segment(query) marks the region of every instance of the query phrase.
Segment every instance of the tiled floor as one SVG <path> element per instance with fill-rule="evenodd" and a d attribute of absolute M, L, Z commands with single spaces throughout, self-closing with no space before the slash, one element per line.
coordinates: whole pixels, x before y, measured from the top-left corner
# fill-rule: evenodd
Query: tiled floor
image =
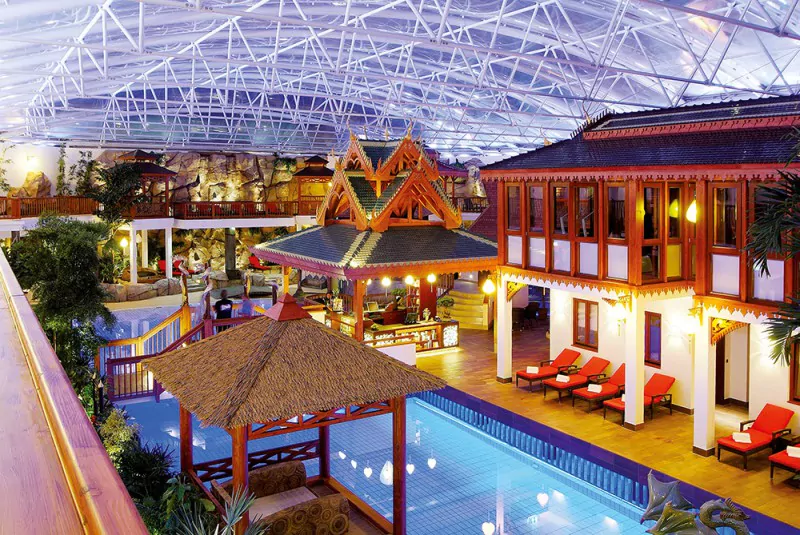
<path fill-rule="evenodd" d="M 692 416 L 676 412 L 671 416 L 665 411 L 658 411 L 654 420 L 646 420 L 644 429 L 634 433 L 619 426 L 619 415 L 603 420 L 602 411 L 586 412 L 585 405 L 573 408 L 569 401 L 559 404 L 555 395 L 544 400 L 541 394 L 517 388 L 513 384 L 501 384 L 496 381 L 496 360 L 491 332 L 463 330 L 460 350 L 418 359 L 418 367 L 445 378 L 451 386 L 502 407 L 581 439 L 718 495 L 733 498 L 736 502 L 792 525 L 800 527 L 800 491 L 785 484 L 789 473 L 777 471 L 774 483 L 770 482 L 767 454 L 754 456 L 749 462 L 750 470 L 745 473 L 741 468 L 741 460 L 723 452 L 723 463 L 718 463 L 714 457 L 703 458 L 692 453 Z M 519 369 L 532 362 L 548 358 L 549 341 L 544 337 L 545 327 L 514 333 L 513 348 L 514 369 Z M 716 430 L 718 436 L 730 434 L 736 419 L 728 410 L 720 412 Z"/>

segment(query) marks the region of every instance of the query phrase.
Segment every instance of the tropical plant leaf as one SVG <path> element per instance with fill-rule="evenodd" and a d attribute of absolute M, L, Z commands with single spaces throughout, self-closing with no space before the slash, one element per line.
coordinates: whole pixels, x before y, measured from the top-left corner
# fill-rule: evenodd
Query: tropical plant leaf
<path fill-rule="evenodd" d="M 800 339 L 800 300 L 791 298 L 789 303 L 784 304 L 779 307 L 777 316 L 772 318 L 767 319 L 764 323 L 766 327 L 765 331 L 769 339 L 773 343 L 770 355 L 771 360 L 776 363 L 781 363 L 787 366 L 790 364 L 794 346 Z"/>
<path fill-rule="evenodd" d="M 767 260 L 770 255 L 778 255 L 784 258 L 789 258 L 800 252 L 800 236 L 797 231 L 800 227 L 800 174 L 780 171 L 781 181 L 767 185 L 759 185 L 756 191 L 757 204 L 753 222 L 748 229 L 748 242 L 745 249 L 751 256 L 755 268 L 763 275 L 770 275 Z"/>

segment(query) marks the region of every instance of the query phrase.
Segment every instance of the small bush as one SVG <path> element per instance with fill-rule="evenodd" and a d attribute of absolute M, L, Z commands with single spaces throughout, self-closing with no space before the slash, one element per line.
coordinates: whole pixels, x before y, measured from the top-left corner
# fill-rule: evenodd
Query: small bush
<path fill-rule="evenodd" d="M 127 448 L 131 448 L 133 443 L 138 441 L 138 426 L 127 424 L 127 418 L 124 412 L 118 409 L 114 409 L 100 425 L 98 429 L 98 433 L 115 467 L 119 470 L 119 464 L 121 455 Z"/>
<path fill-rule="evenodd" d="M 118 462 L 118 472 L 129 493 L 134 500 L 141 500 L 147 497 L 160 498 L 168 488 L 168 482 L 172 477 L 171 461 L 172 453 L 169 447 L 159 444 L 154 445 L 146 444 L 141 444 L 138 437 L 128 447 L 124 448 L 120 454 Z"/>

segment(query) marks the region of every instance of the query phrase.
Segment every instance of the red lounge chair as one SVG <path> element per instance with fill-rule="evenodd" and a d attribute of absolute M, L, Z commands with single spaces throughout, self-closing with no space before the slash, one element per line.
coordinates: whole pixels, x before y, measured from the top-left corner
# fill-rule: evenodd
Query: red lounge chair
<path fill-rule="evenodd" d="M 651 420 L 654 418 L 654 409 L 656 405 L 667 405 L 672 415 L 672 396 L 669 392 L 676 379 L 656 372 L 645 385 L 644 390 L 644 403 L 645 409 L 650 408 Z M 623 413 L 623 423 L 624 419 L 625 402 L 620 397 L 603 401 L 604 415 L 604 420 L 606 417 L 606 410 L 609 409 Z"/>
<path fill-rule="evenodd" d="M 250 267 L 257 270 L 267 270 L 270 268 L 267 266 L 262 265 L 260 259 L 254 255 L 251 255 L 249 258 Z"/>
<path fill-rule="evenodd" d="M 591 383 L 599 384 L 601 387 L 601 392 L 590 392 L 587 387 L 579 388 L 572 391 L 572 404 L 575 405 L 575 398 L 585 399 L 589 404 L 591 410 L 594 402 L 601 402 L 605 400 L 613 398 L 624 392 L 625 378 L 625 365 L 624 363 L 617 368 L 617 370 L 609 377 L 604 374 L 588 378 Z"/>
<path fill-rule="evenodd" d="M 774 468 L 777 466 L 794 473 L 800 473 L 800 458 L 794 457 L 790 457 L 786 450 L 773 454 L 769 456 L 770 466 L 770 479 L 773 479 L 774 475 Z"/>
<path fill-rule="evenodd" d="M 770 404 L 766 404 L 755 420 L 750 420 L 740 423 L 740 432 L 750 434 L 751 443 L 745 443 L 735 442 L 732 435 L 717 440 L 717 458 L 719 462 L 721 450 L 726 450 L 744 457 L 743 469 L 747 470 L 747 457 L 768 448 L 774 448 L 775 439 L 790 432 L 788 424 L 794 414 L 791 410 Z"/>
<path fill-rule="evenodd" d="M 179 277 L 181 274 L 180 269 L 179 271 L 180 260 L 173 261 L 173 266 L 172 275 Z M 166 260 L 158 260 L 157 264 L 159 272 L 166 274 Z M 187 269 L 189 274 L 195 274 L 195 270 Z"/>
<path fill-rule="evenodd" d="M 560 373 L 565 373 L 578 368 L 573 363 L 581 356 L 578 351 L 570 349 L 564 349 L 555 360 L 547 360 L 539 362 L 539 372 L 535 374 L 528 373 L 524 370 L 521 370 L 516 373 L 516 385 L 518 388 L 520 379 L 528 381 L 531 389 L 534 381 L 541 381 L 554 377 Z"/>
<path fill-rule="evenodd" d="M 597 357 L 592 357 L 585 365 L 574 373 L 567 376 L 570 379 L 566 382 L 558 382 L 555 378 L 547 379 L 542 382 L 543 388 L 543 394 L 546 398 L 546 391 L 548 387 L 555 389 L 558 393 L 560 402 L 564 391 L 569 392 L 588 383 L 591 378 L 600 376 L 609 364 L 608 360 Z"/>

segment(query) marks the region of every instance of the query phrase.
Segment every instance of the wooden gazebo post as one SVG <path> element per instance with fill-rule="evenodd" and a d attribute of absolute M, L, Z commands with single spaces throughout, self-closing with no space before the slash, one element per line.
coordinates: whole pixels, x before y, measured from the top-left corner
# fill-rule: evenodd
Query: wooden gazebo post
<path fill-rule="evenodd" d="M 248 478 L 249 473 L 248 464 L 248 426 L 240 426 L 227 430 L 232 438 L 232 476 L 233 488 L 235 492 L 240 492 L 248 487 L 249 483 Z M 249 513 L 245 512 L 241 520 L 236 524 L 235 529 L 236 535 L 242 535 L 249 524 Z"/>
<path fill-rule="evenodd" d="M 192 415 L 190 411 L 183 406 L 183 404 L 179 404 L 179 423 L 180 445 L 180 466 L 181 472 L 186 473 L 193 468 L 193 442 Z"/>
<path fill-rule="evenodd" d="M 354 338 L 359 341 L 364 341 L 364 302 L 366 285 L 364 280 L 357 279 L 353 281 L 353 314 L 355 319 L 354 332 Z"/>
<path fill-rule="evenodd" d="M 392 398 L 393 409 L 392 414 L 393 438 L 393 535 L 405 535 L 406 531 L 406 401 L 405 396 Z"/>

